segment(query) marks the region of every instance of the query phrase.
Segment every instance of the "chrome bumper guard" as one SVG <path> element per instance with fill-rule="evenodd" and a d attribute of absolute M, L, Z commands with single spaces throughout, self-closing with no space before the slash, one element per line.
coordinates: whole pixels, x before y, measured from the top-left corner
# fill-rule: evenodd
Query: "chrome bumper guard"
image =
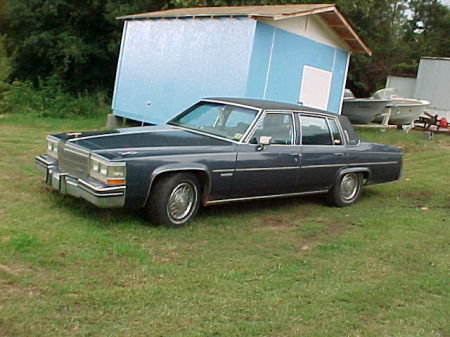
<path fill-rule="evenodd" d="M 61 172 L 57 166 L 57 161 L 47 155 L 40 155 L 35 158 L 35 163 L 36 167 L 44 176 L 45 182 L 54 189 L 58 191 L 62 194 L 70 195 L 75 197 L 84 199 L 89 202 L 99 207 L 106 208 L 112 208 L 123 207 L 125 203 L 125 198 L 126 186 L 122 185 L 118 186 L 108 186 L 90 178 L 85 179 L 73 177 L 67 173 Z"/>

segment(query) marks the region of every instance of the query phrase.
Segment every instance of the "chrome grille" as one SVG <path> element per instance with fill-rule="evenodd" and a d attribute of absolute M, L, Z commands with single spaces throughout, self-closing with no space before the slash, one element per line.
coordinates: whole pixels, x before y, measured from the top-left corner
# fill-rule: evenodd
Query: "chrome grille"
<path fill-rule="evenodd" d="M 69 143 L 66 143 L 58 149 L 58 165 L 61 171 L 68 173 L 77 177 L 84 177 L 88 176 L 89 172 L 89 158 L 90 152 L 82 148 Z"/>

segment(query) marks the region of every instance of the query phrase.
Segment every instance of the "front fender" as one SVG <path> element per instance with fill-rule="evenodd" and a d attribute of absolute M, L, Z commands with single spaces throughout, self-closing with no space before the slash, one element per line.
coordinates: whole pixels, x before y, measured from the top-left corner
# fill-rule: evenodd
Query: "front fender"
<path fill-rule="evenodd" d="M 211 180 L 210 173 L 206 165 L 199 163 L 172 163 L 174 164 L 169 164 L 161 166 L 157 168 L 151 173 L 150 180 L 144 204 L 144 207 L 147 203 L 151 192 L 152 186 L 157 177 L 162 174 L 174 172 L 199 171 L 205 174 L 207 178 L 206 185 L 205 183 L 206 188 L 204 191 L 204 195 L 209 193 L 210 184 Z"/>

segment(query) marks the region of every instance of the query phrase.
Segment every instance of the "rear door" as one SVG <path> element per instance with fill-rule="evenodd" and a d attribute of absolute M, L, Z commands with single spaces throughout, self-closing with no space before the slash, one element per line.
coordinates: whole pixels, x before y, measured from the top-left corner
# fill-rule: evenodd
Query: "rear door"
<path fill-rule="evenodd" d="M 302 162 L 299 177 L 299 187 L 301 192 L 328 190 L 333 184 L 338 171 L 342 168 L 347 166 L 348 162 L 348 153 L 344 141 L 343 135 L 336 118 L 325 115 L 316 115 L 298 114 L 300 124 L 301 134 Z"/>

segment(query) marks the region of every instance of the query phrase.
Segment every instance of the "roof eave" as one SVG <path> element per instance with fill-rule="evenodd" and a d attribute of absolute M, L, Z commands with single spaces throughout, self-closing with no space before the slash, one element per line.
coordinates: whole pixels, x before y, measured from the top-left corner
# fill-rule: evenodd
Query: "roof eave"
<path fill-rule="evenodd" d="M 344 40 L 352 51 L 359 53 L 364 53 L 372 56 L 372 51 L 362 40 L 358 35 L 351 25 L 345 18 L 339 10 L 333 5 L 332 10 L 326 11 L 321 12 L 323 13 L 318 13 L 320 16 L 326 23 L 337 35 L 340 39 Z"/>
<path fill-rule="evenodd" d="M 363 42 L 356 32 L 334 4 L 330 4 L 314 9 L 310 9 L 287 14 L 278 14 L 272 15 L 257 13 L 228 13 L 224 12 L 219 14 L 217 13 L 198 13 L 171 15 L 158 15 L 161 11 L 156 15 L 151 15 L 152 12 L 116 17 L 120 20 L 138 20 L 161 19 L 174 19 L 197 18 L 232 17 L 248 17 L 257 19 L 260 18 L 267 18 L 275 21 L 285 19 L 309 15 L 319 15 L 323 20 L 334 32 L 338 37 L 340 39 L 344 41 L 350 51 L 360 53 L 371 55 L 372 53 L 371 49 Z"/>

